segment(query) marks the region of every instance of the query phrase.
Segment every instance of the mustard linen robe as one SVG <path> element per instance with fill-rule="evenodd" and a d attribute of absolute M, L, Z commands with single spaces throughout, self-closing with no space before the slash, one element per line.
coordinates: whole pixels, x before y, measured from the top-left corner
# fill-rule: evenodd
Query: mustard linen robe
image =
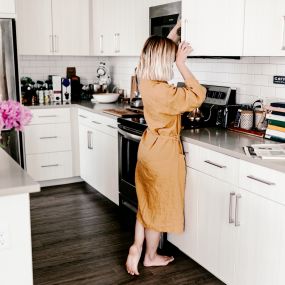
<path fill-rule="evenodd" d="M 180 139 L 181 123 L 181 113 L 193 110 L 201 105 L 205 98 L 206 89 L 202 86 L 196 80 L 192 79 L 185 82 L 185 87 L 177 87 L 161 81 L 141 80 L 139 87 L 144 106 L 144 114 L 148 127 L 143 135 L 139 146 L 135 180 L 138 200 L 138 208 L 137 219 L 145 228 L 152 229 L 159 232 L 170 232 L 181 233 L 184 229 L 184 203 L 185 181 L 186 169 L 182 146 Z"/>

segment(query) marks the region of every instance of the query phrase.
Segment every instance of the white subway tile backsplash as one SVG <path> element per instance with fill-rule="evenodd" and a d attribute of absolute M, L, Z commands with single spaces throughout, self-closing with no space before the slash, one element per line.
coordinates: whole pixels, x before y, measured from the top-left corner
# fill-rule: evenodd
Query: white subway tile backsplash
<path fill-rule="evenodd" d="M 281 65 L 277 65 L 276 71 L 276 75 L 285 75 L 285 64 Z"/>
<path fill-rule="evenodd" d="M 285 64 L 285 57 L 270 57 L 270 63 L 279 65 L 280 64 Z"/>
<path fill-rule="evenodd" d="M 254 83 L 254 85 L 267 86 L 269 85 L 269 76 L 263 75 L 254 75 L 253 85 Z"/>
<path fill-rule="evenodd" d="M 275 94 L 276 90 L 274 87 L 269 87 L 261 86 L 261 92 L 260 94 L 261 98 L 275 98 Z"/>
<path fill-rule="evenodd" d="M 265 64 L 270 63 L 270 57 L 254 57 L 254 62 L 258 64 Z"/>
<path fill-rule="evenodd" d="M 238 60 L 234 59 L 225 59 L 209 58 L 205 59 L 199 58 L 187 58 L 187 65 L 200 82 L 204 84 L 209 84 L 227 86 L 237 89 L 237 99 L 238 103 L 251 103 L 260 98 L 268 101 L 281 100 L 285 101 L 285 86 L 273 84 L 273 75 L 285 75 L 285 57 L 242 57 Z M 130 81 L 140 57 L 87 57 L 59 56 L 19 56 L 19 64 L 20 76 L 27 76 L 31 77 L 35 80 L 45 80 L 49 74 L 66 75 L 66 67 L 71 66 L 75 66 L 83 84 L 92 83 L 96 78 L 96 71 L 98 66 L 101 61 L 106 62 L 111 74 L 114 83 L 121 88 L 125 89 L 128 96 L 130 91 Z M 182 77 L 176 68 L 174 68 L 174 77 L 173 82 L 181 81 Z"/>
<path fill-rule="evenodd" d="M 282 88 L 275 88 L 275 92 L 276 90 L 275 94 L 277 98 L 282 98 L 282 101 L 285 102 L 285 86 Z"/>

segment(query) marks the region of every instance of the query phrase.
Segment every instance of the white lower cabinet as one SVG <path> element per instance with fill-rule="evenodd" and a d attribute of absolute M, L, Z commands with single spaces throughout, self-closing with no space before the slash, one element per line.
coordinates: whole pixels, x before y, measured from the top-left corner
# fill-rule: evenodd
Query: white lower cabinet
<path fill-rule="evenodd" d="M 210 156 L 211 151 L 195 145 L 188 144 L 184 146 L 186 154 L 187 171 L 185 201 L 185 231 L 182 235 L 168 234 L 168 240 L 228 285 L 285 285 L 285 249 L 284 245 L 285 239 L 285 219 L 284 188 L 285 174 L 250 163 L 231 158 L 216 152 Z M 233 178 L 231 183 L 227 176 L 222 175 L 221 171 L 232 173 L 230 167 L 234 167 L 238 179 Z M 207 167 L 202 167 L 205 160 Z M 208 166 L 213 165 L 212 171 Z M 220 164 L 223 156 L 224 162 Z"/>
<path fill-rule="evenodd" d="M 237 229 L 238 240 L 236 244 L 236 263 L 235 284 L 238 285 L 285 285 L 285 275 L 284 271 L 285 265 L 284 245 L 285 239 L 284 233 L 285 225 L 285 207 L 281 205 L 251 193 L 245 190 L 239 189 L 240 196 L 238 208 L 238 221 L 240 225 Z"/>
<path fill-rule="evenodd" d="M 26 158 L 27 169 L 29 174 L 34 180 L 39 181 L 43 181 L 57 179 L 62 179 L 72 177 L 72 154 L 71 150 L 66 152 L 43 153 L 39 154 L 27 155 Z"/>
<path fill-rule="evenodd" d="M 233 221 L 229 220 L 234 218 L 233 208 L 234 198 L 232 193 L 235 193 L 237 188 L 234 186 L 191 168 L 187 167 L 187 178 L 185 198 L 185 232 L 179 235 L 173 234 L 168 234 L 168 240 L 227 284 L 233 284 L 234 270 L 234 252 L 235 234 L 233 226 Z"/>
<path fill-rule="evenodd" d="M 73 169 L 73 160 L 74 147 L 72 146 L 73 138 L 71 127 L 71 110 L 67 108 L 56 108 L 52 109 L 35 109 L 31 110 L 33 116 L 32 120 L 25 130 L 24 134 L 24 138 L 26 165 L 27 172 L 31 175 L 34 180 L 39 181 L 44 181 L 69 178 L 77 175 Z"/>
<path fill-rule="evenodd" d="M 79 114 L 79 133 L 80 155 L 80 170 L 82 179 L 84 180 L 94 188 L 114 203 L 119 204 L 118 175 L 118 148 L 117 133 L 115 125 L 116 125 L 116 121 L 102 116 L 85 111 L 81 111 Z"/>
<path fill-rule="evenodd" d="M 186 184 L 185 199 L 185 206 L 184 210 L 185 216 L 185 230 L 183 234 L 168 234 L 168 240 L 186 254 L 191 257 L 195 260 L 197 260 L 197 237 L 198 229 L 197 231 L 198 215 L 198 197 L 199 181 L 198 179 L 194 179 L 198 171 L 192 170 L 194 169 L 187 168 Z"/>

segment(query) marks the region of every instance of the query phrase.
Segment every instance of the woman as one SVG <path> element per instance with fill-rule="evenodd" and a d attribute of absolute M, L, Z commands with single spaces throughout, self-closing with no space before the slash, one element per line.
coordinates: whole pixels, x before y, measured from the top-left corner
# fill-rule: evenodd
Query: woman
<path fill-rule="evenodd" d="M 158 255 L 157 250 L 161 232 L 182 233 L 184 228 L 184 194 L 186 169 L 182 146 L 180 141 L 181 121 L 181 113 L 193 110 L 201 105 L 205 98 L 206 90 L 198 82 L 188 69 L 185 63 L 187 57 L 192 50 L 189 44 L 184 42 L 177 45 L 171 39 L 155 36 L 151 36 L 146 42 L 142 51 L 136 73 L 140 82 L 139 87 L 144 106 L 144 114 L 148 127 L 144 133 L 141 140 L 138 153 L 138 160 L 136 168 L 136 188 L 138 200 L 138 209 L 134 242 L 130 248 L 126 264 L 127 272 L 132 275 L 139 275 L 138 266 L 144 240 L 146 238 L 146 251 L 143 264 L 147 266 L 164 266 L 175 259 L 171 257 Z M 166 83 L 173 78 L 173 65 L 175 61 L 178 69 L 185 81 L 185 87 L 178 88 Z"/>

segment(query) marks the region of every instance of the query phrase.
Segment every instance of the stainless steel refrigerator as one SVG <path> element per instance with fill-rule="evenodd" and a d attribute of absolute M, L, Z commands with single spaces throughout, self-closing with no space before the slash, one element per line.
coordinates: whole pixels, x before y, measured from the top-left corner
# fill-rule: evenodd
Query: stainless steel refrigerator
<path fill-rule="evenodd" d="M 15 19 L 0 19 L 0 101 L 12 99 L 11 100 L 21 101 L 20 100 L 19 84 L 18 69 L 17 53 L 16 42 L 16 38 Z M 4 150 L 9 153 L 14 160 L 16 160 L 23 168 L 23 151 L 21 133 L 14 131 L 7 130 L 3 130 L 1 134 L 2 137 L 0 142 Z"/>

